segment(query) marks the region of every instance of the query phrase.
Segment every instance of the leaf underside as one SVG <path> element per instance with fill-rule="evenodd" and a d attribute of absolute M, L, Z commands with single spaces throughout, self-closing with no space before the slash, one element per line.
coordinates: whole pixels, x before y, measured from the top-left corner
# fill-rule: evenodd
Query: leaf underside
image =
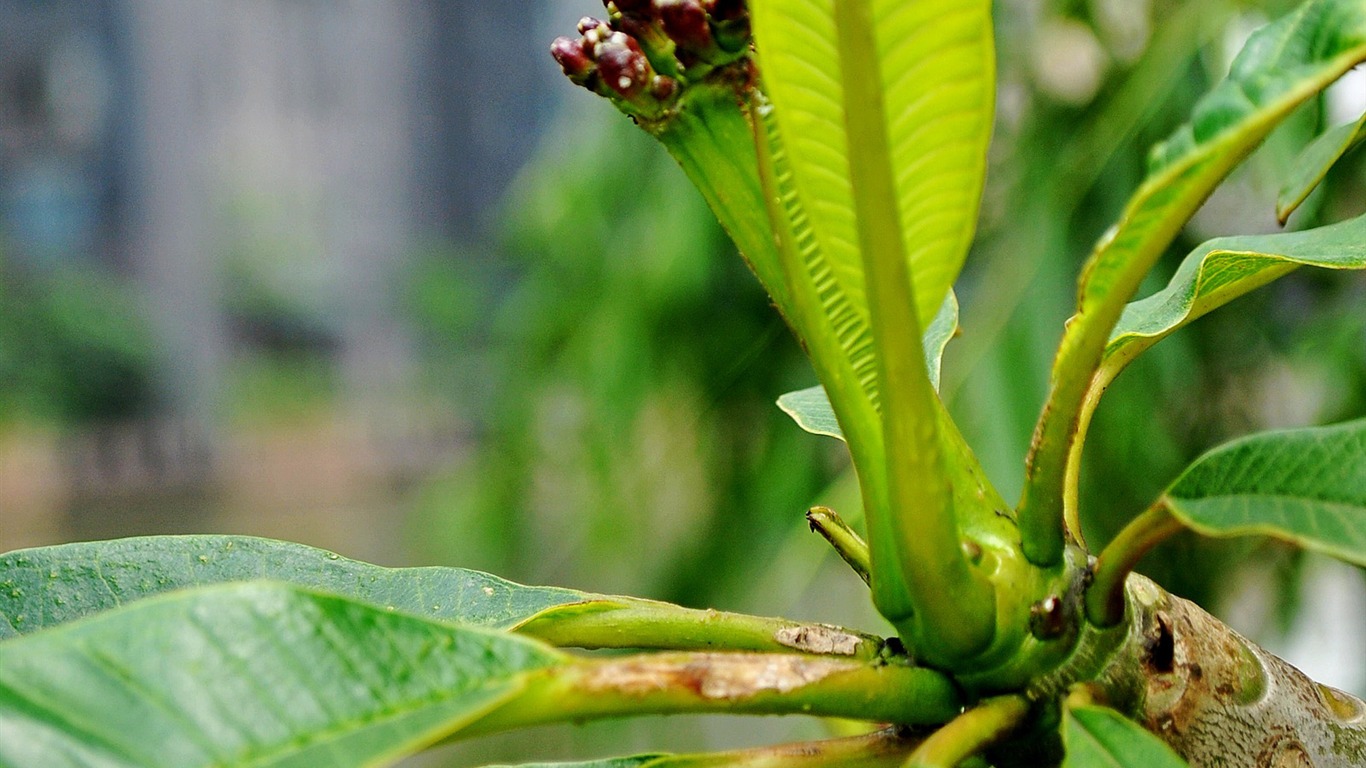
<path fill-rule="evenodd" d="M 1127 305 L 1106 348 L 1101 374 L 1093 387 L 1106 385 L 1139 354 L 1176 331 L 1217 308 L 1302 266 L 1341 270 L 1366 269 L 1366 215 L 1346 221 L 1309 230 L 1275 234 L 1218 238 L 1202 245 L 1186 257 L 1166 287 L 1148 297 Z"/>
<path fill-rule="evenodd" d="M 1366 566 L 1366 419 L 1338 425 L 1258 434 L 1218 447 L 1193 463 L 1169 489 L 1164 499 L 1173 514 L 1185 524 L 1203 534 L 1215 536 L 1267 535 L 1362 566 Z"/>
<path fill-rule="evenodd" d="M 527 673 L 564 662 L 565 656 L 531 641 L 502 633 L 435 622 L 280 583 L 250 582 L 168 593 L 118 610 L 6 642 L 0 656 L 0 765 L 58 768 L 241 766 L 365 766 L 385 763 L 458 731 L 517 695 L 525 687 Z"/>
<path fill-rule="evenodd" d="M 989 4 L 980 0 L 910 3 L 877 0 L 872 4 L 884 81 L 882 88 L 901 228 L 915 287 L 915 300 L 921 328 L 928 328 L 962 266 L 975 224 L 991 124 L 994 70 Z M 805 296 L 793 296 L 793 302 L 806 302 L 830 320 L 837 348 L 824 349 L 814 328 L 797 328 L 816 354 L 844 355 L 870 403 L 878 404 L 873 345 L 851 183 L 843 91 L 832 0 L 758 1 L 751 5 L 765 93 L 774 106 L 774 153 L 786 163 L 784 179 L 797 210 L 797 247 L 812 287 Z"/>

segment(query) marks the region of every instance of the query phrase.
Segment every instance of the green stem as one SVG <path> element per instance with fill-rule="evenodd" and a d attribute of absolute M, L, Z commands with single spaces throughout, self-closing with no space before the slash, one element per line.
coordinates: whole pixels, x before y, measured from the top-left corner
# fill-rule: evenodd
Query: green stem
<path fill-rule="evenodd" d="M 884 510 L 889 509 L 883 438 L 878 412 L 849 361 L 820 299 L 820 291 L 811 278 L 812 270 L 799 250 L 803 241 L 795 227 L 806 218 L 794 191 L 783 183 L 791 180 L 783 145 L 777 133 L 774 118 L 766 105 L 755 103 L 751 108 L 760 179 L 764 192 L 764 201 L 792 303 L 792 321 L 834 409 L 857 473 L 869 531 L 887 531 L 888 536 L 874 535 L 871 547 L 880 547 L 885 554 L 880 558 L 870 552 L 870 560 L 881 563 L 872 582 L 874 601 L 883 615 L 894 619 L 910 616 L 913 606 Z"/>
<path fill-rule="evenodd" d="M 518 633 L 535 637 L 556 646 L 593 649 L 620 648 L 672 650 L 718 650 L 774 652 L 801 652 L 866 660 L 878 658 L 885 643 L 878 637 L 837 627 L 718 611 L 689 609 L 670 604 L 634 598 L 613 598 L 548 609 L 515 628 Z"/>
<path fill-rule="evenodd" d="M 1006 736 L 1020 724 L 1028 713 L 1029 705 L 1025 698 L 1011 695 L 987 700 L 956 718 L 930 736 L 912 755 L 905 768 L 954 768 Z"/>
<path fill-rule="evenodd" d="M 706 755 L 686 755 L 664 759 L 649 765 L 661 768 L 773 768 L 778 765 L 787 768 L 898 768 L 924 739 L 901 732 L 898 728 L 888 728 L 865 735 L 845 738 L 794 743 Z"/>
<path fill-rule="evenodd" d="M 866 584 L 871 583 L 871 566 L 869 549 L 865 541 L 832 509 L 822 506 L 816 506 L 809 509 L 806 516 L 812 530 L 818 533 L 827 540 L 843 560 L 855 571 Z"/>
<path fill-rule="evenodd" d="M 1101 396 L 1110 383 L 1103 368 L 1093 379 L 1087 391 L 1077 418 L 1077 423 L 1072 441 L 1069 447 L 1064 470 L 1063 517 L 1066 535 L 1076 545 L 1085 547 L 1085 540 L 1081 525 L 1079 497 L 1080 473 L 1086 437 Z"/>
<path fill-rule="evenodd" d="M 460 733 L 464 737 L 554 722 L 658 714 L 709 713 L 756 714 L 803 714 L 912 725 L 936 725 L 952 719 L 961 709 L 960 693 L 950 679 L 937 671 L 897 664 L 867 664 L 824 657 L 778 654 L 664 653 L 573 662 L 528 674 L 524 693 Z"/>
<path fill-rule="evenodd" d="M 1088 620 L 1097 627 L 1104 628 L 1116 626 L 1123 620 L 1125 609 L 1124 589 L 1127 578 L 1144 555 L 1157 545 L 1182 529 L 1182 525 L 1171 513 L 1164 498 L 1134 519 L 1106 546 L 1092 567 L 1093 578 L 1085 596 L 1085 607 Z"/>
<path fill-rule="evenodd" d="M 666 148 L 700 192 L 781 313 L 787 318 L 793 309 L 787 282 L 782 272 L 773 233 L 766 218 L 755 213 L 765 209 L 764 187 L 761 181 L 751 116 L 740 104 L 741 98 L 732 87 L 708 84 L 689 87 L 676 110 L 662 125 L 650 131 Z"/>
<path fill-rule="evenodd" d="M 890 592 L 910 590 L 917 647 L 934 653 L 938 662 L 961 660 L 981 651 L 994 636 L 995 595 L 993 587 L 971 568 L 963 553 L 941 449 L 934 392 L 924 358 L 912 277 L 907 261 L 894 178 L 887 160 L 891 156 L 883 106 L 882 79 L 870 5 L 866 0 L 835 0 L 834 7 L 843 86 L 851 181 L 875 346 L 890 508 L 869 511 L 875 603 L 886 613 L 880 557 L 890 550 L 908 584 L 895 586 Z M 889 615 L 904 635 L 907 617 Z M 879 542 L 878 536 L 891 535 L 892 542 Z"/>

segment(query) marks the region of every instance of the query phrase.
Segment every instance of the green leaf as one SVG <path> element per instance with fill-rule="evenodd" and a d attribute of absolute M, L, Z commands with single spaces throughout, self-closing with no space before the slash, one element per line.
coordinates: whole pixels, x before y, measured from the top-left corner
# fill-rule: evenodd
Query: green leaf
<path fill-rule="evenodd" d="M 1283 225 L 1290 216 L 1319 185 L 1335 164 L 1366 137 L 1366 114 L 1357 121 L 1332 128 L 1317 138 L 1296 158 L 1292 175 L 1280 190 L 1277 200 L 1277 217 Z"/>
<path fill-rule="evenodd" d="M 1172 333 L 1217 308 L 1302 266 L 1344 270 L 1366 268 L 1366 215 L 1348 221 L 1304 231 L 1264 235 L 1219 238 L 1203 244 L 1186 257 L 1167 286 L 1150 297 L 1128 304 L 1105 350 L 1103 363 L 1093 389 L 1103 389 L 1138 355 Z"/>
<path fill-rule="evenodd" d="M 828 395 L 820 384 L 812 387 L 787 393 L 779 397 L 777 401 L 778 407 L 787 414 L 804 430 L 813 434 L 833 437 L 841 440 L 845 439 L 836 417 Z"/>
<path fill-rule="evenodd" d="M 844 439 L 827 393 L 821 385 L 784 394 L 777 401 L 778 407 L 790 416 L 803 429 L 814 434 Z M 954 292 L 950 291 L 923 337 L 923 346 L 931 381 L 937 390 L 940 380 L 942 356 L 950 340 L 957 334 L 959 326 L 959 306 Z"/>
<path fill-rule="evenodd" d="M 268 579 L 302 586 L 417 615 L 491 628 L 510 628 L 551 608 L 608 599 L 567 589 L 522 586 L 482 572 L 451 568 L 386 568 L 352 560 L 330 552 L 298 544 L 244 536 L 162 536 L 79 543 L 15 551 L 0 556 L 0 628 L 24 634 L 100 612 L 167 591 L 226 582 Z"/>
<path fill-rule="evenodd" d="M 1366 567 L 1366 419 L 1336 425 L 1259 434 L 1226 444 L 1197 459 L 1172 485 L 1164 499 L 1172 514 L 1194 530 L 1210 536 L 1268 535 Z"/>
<path fill-rule="evenodd" d="M 387 763 L 458 731 L 513 698 L 526 686 L 526 673 L 562 663 L 566 657 L 532 641 L 481 629 L 454 627 L 283 584 L 256 582 L 177 592 L 6 643 L 0 657 L 0 765 L 42 768 L 125 766 L 367 766 Z"/>
<path fill-rule="evenodd" d="M 1191 121 L 1151 153 L 1148 176 L 1127 205 L 1116 225 L 1100 239 L 1081 276 L 1077 314 L 1068 324 L 1052 370 L 1049 396 L 1032 442 L 1027 481 L 1019 515 L 1024 549 L 1031 562 L 1053 564 L 1062 555 L 1062 521 L 1067 468 L 1090 383 L 1101 362 L 1107 341 L 1125 306 L 1150 268 L 1214 188 L 1272 129 L 1298 106 L 1366 57 L 1366 6 L 1357 0 L 1308 0 L 1287 16 L 1255 32 L 1233 63 L 1228 78 L 1197 103 Z"/>
<path fill-rule="evenodd" d="M 901 228 L 914 281 L 920 327 L 927 328 L 960 270 L 973 234 L 992 119 L 994 68 L 989 3 L 979 0 L 910 3 L 876 0 L 872 3 L 883 82 L 884 104 Z M 809 249 L 819 252 L 818 300 L 830 313 L 839 308 L 842 351 L 847 355 L 874 403 L 877 399 L 869 359 L 873 353 L 849 166 L 844 93 L 836 41 L 833 0 L 761 1 L 751 3 L 764 90 L 773 103 L 777 136 L 790 171 L 790 181 L 811 235 Z"/>
<path fill-rule="evenodd" d="M 394 569 L 371 565 L 308 546 L 253 537 L 200 535 L 148 537 L 72 544 L 16 551 L 0 556 L 0 638 L 30 633 L 172 590 L 228 582 L 264 579 L 289 583 L 436 620 L 517 631 L 557 645 L 585 647 L 795 651 L 867 658 L 877 655 L 882 643 L 876 638 L 836 628 L 723 612 L 688 609 L 657 601 L 593 594 L 558 588 L 525 586 L 477 571 L 440 567 Z M 829 642 L 806 642 L 814 636 Z"/>
<path fill-rule="evenodd" d="M 1113 710 L 1101 707 L 1083 706 L 1068 709 L 1065 715 L 1063 733 L 1066 752 L 1063 768 L 1187 768 L 1187 764 L 1170 747 L 1153 735 Z"/>

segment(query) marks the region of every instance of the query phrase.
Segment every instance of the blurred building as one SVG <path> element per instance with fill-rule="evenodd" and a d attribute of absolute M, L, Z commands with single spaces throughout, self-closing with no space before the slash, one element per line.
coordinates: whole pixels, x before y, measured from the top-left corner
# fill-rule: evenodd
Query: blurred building
<path fill-rule="evenodd" d="M 299 0 L 0 0 L 0 235 L 6 257 L 36 269 L 58 262 L 98 263 L 134 276 L 144 288 L 155 326 L 168 346 L 165 395 L 178 411 L 212 413 L 217 368 L 236 345 L 271 341 L 272 333 L 297 331 L 302 342 L 334 346 L 348 385 L 358 392 L 388 392 L 405 363 L 404 329 L 394 315 L 392 285 L 416 239 L 435 235 L 477 239 L 485 214 L 534 142 L 545 89 L 554 73 L 544 60 L 543 3 L 499 4 L 326 2 Z M 288 303 L 301 329 L 245 328 L 230 315 L 260 294 Z"/>
<path fill-rule="evenodd" d="M 105 270 L 133 284 L 158 347 L 151 414 L 154 435 L 96 434 L 66 453 L 90 475 L 126 459 L 106 456 L 108 445 L 132 445 L 136 463 L 204 471 L 220 454 L 225 372 L 236 358 L 264 349 L 297 349 L 329 361 L 341 396 L 341 419 L 389 412 L 409 394 L 414 353 L 400 294 L 414 251 L 432 241 L 486 244 L 489 216 L 535 142 L 555 95 L 565 91 L 545 50 L 554 25 L 546 18 L 548 3 L 363 2 L 348 0 L 0 0 L 0 261 L 13 275 Z M 473 259 L 492 247 L 465 247 Z"/>

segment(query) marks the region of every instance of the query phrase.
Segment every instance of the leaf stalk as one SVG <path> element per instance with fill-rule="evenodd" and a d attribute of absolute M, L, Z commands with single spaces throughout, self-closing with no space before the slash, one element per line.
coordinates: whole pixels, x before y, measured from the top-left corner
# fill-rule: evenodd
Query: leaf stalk
<path fill-rule="evenodd" d="M 591 649 L 639 649 L 693 651 L 716 650 L 770 652 L 800 652 L 870 661 L 881 656 L 885 643 L 879 637 L 838 627 L 720 611 L 691 609 L 652 600 L 619 597 L 606 601 L 580 603 L 553 608 L 536 615 L 516 627 L 514 631 L 557 646 Z"/>
<path fill-rule="evenodd" d="M 906 768 L 954 768 L 1006 736 L 1019 726 L 1029 712 L 1029 703 L 1024 697 L 1011 695 L 989 699 L 964 713 L 928 737 L 922 745 L 915 750 L 906 764 Z"/>
<path fill-rule="evenodd" d="M 656 714 L 714 713 L 749 714 L 803 714 L 909 725 L 936 725 L 951 720 L 962 708 L 961 695 L 951 679 L 935 670 L 898 664 L 873 664 L 786 654 L 710 653 L 663 653 L 574 662 L 550 667 L 528 674 L 523 694 L 461 732 L 461 738 L 554 722 Z"/>
<path fill-rule="evenodd" d="M 867 543 L 832 509 L 822 506 L 815 506 L 808 511 L 806 516 L 812 531 L 818 533 L 827 540 L 839 555 L 859 576 L 867 584 L 871 584 L 871 568 L 870 555 Z"/>
<path fill-rule="evenodd" d="M 1124 591 L 1126 580 L 1138 563 L 1152 548 L 1184 528 L 1181 522 L 1173 517 L 1164 497 L 1129 523 L 1105 548 L 1092 566 L 1092 582 L 1086 591 L 1085 606 L 1087 619 L 1098 628 L 1116 627 L 1124 618 L 1125 608 Z"/>

